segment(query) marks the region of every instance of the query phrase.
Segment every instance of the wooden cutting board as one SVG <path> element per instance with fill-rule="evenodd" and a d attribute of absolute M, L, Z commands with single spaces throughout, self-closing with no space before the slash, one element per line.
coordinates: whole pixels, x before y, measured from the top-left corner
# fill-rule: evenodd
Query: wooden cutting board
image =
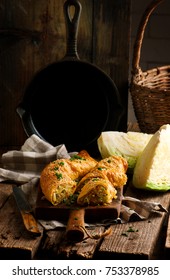
<path fill-rule="evenodd" d="M 83 240 L 85 233 L 84 229 L 85 225 L 85 221 L 88 222 L 96 222 L 94 223 L 100 222 L 104 219 L 117 219 L 119 215 L 119 211 L 121 203 L 120 200 L 115 200 L 110 204 L 106 206 L 92 206 L 82 207 L 75 203 L 62 204 L 55 206 L 50 203 L 44 196 L 41 191 L 40 186 L 38 192 L 35 210 L 35 215 L 37 219 L 50 220 L 54 220 L 63 221 L 67 222 L 66 235 L 67 238 L 72 241 L 79 241 Z"/>

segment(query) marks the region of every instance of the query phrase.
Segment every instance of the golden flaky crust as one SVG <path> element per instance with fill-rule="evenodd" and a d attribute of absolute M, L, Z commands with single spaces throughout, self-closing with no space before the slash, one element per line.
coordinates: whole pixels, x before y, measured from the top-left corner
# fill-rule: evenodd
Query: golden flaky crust
<path fill-rule="evenodd" d="M 76 190 L 79 194 L 77 199 L 77 203 L 81 205 L 85 205 L 87 204 L 91 205 L 104 204 L 109 204 L 112 200 L 117 198 L 117 192 L 116 188 L 121 187 L 125 185 L 127 181 L 127 177 L 126 173 L 128 166 L 127 162 L 124 158 L 117 156 L 113 156 L 100 160 L 94 168 L 81 179 L 77 186 Z"/>
<path fill-rule="evenodd" d="M 41 174 L 40 179 L 40 185 L 43 193 L 46 199 L 52 203 L 53 205 L 57 205 L 61 203 L 65 199 L 74 194 L 77 186 L 77 182 L 94 167 L 97 163 L 97 161 L 91 157 L 84 149 L 81 152 L 74 156 L 69 159 L 58 159 L 48 164 L 44 169 Z"/>

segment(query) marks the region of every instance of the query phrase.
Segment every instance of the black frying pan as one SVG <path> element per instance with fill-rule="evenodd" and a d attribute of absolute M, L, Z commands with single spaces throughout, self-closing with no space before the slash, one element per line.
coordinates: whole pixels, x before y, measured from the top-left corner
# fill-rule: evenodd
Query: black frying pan
<path fill-rule="evenodd" d="M 49 65 L 37 73 L 27 88 L 22 102 L 17 109 L 17 111 L 21 118 L 25 131 L 28 136 L 35 134 L 55 146 L 61 144 L 65 144 L 68 151 L 78 151 L 82 149 L 86 149 L 90 153 L 95 156 L 98 152 L 97 143 L 97 139 L 102 131 L 113 130 L 117 130 L 119 125 L 120 119 L 123 112 L 118 91 L 113 81 L 102 70 L 90 63 L 81 61 L 78 56 L 77 51 L 77 38 L 78 28 L 81 11 L 81 4 L 76 0 L 67 0 L 64 4 L 64 12 L 67 30 L 67 49 L 65 57 L 60 61 Z M 71 17 L 71 6 L 75 7 L 73 17 Z"/>

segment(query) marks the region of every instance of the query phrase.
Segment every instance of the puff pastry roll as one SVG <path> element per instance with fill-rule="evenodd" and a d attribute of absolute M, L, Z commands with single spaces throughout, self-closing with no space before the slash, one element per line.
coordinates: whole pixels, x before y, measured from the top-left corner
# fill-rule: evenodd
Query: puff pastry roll
<path fill-rule="evenodd" d="M 93 169 L 80 180 L 77 186 L 76 192 L 80 193 L 79 194 L 76 202 L 80 205 L 96 205 L 101 204 L 103 205 L 111 203 L 113 199 L 117 199 L 117 192 L 116 188 L 121 187 L 125 185 L 127 181 L 127 177 L 126 172 L 128 167 L 128 163 L 124 158 L 117 156 L 112 156 L 99 161 Z"/>
<path fill-rule="evenodd" d="M 87 152 L 84 150 L 69 159 L 58 159 L 48 164 L 43 170 L 40 177 L 40 185 L 45 198 L 49 201 L 54 205 L 58 205 L 70 196 L 74 194 L 77 186 L 77 182 L 94 167 L 98 162 L 90 156 Z"/>

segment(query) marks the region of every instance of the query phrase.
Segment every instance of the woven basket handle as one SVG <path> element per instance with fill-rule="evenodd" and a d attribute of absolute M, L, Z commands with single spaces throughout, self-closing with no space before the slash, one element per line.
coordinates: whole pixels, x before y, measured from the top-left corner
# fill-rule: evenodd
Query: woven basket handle
<path fill-rule="evenodd" d="M 134 52 L 132 62 L 132 74 L 138 74 L 140 69 L 139 64 L 141 52 L 141 48 L 143 39 L 146 26 L 150 16 L 155 9 L 160 3 L 164 1 L 165 0 L 153 0 L 148 6 L 145 11 L 143 15 L 139 24 L 139 25 L 136 38 L 134 45 Z"/>

